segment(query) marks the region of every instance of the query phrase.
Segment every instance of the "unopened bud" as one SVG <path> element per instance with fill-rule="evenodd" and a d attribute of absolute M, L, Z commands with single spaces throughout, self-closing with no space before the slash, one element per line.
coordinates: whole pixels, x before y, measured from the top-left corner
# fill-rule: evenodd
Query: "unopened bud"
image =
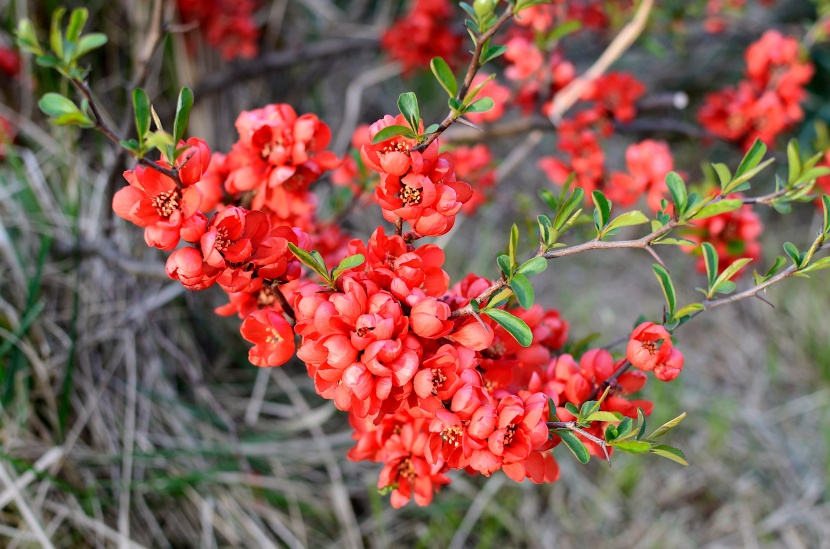
<path fill-rule="evenodd" d="M 475 0 L 473 4 L 473 8 L 480 22 L 484 22 L 494 14 L 495 8 L 499 0 Z"/>

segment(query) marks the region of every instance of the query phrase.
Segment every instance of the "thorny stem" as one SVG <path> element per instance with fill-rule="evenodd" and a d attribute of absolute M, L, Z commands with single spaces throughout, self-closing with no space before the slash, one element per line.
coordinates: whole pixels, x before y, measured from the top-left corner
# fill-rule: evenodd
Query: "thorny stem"
<path fill-rule="evenodd" d="M 95 119 L 95 128 L 116 144 L 123 149 L 121 143 L 122 139 L 105 121 L 98 107 L 86 82 L 76 79 L 71 79 L 72 84 L 76 87 L 88 102 Z M 165 175 L 173 180 L 179 189 L 184 188 L 178 175 L 178 170 L 165 167 L 154 161 L 146 157 L 139 157 L 132 151 L 128 151 L 140 164 L 153 169 Z"/>
<path fill-rule="evenodd" d="M 508 6 L 502 14 L 492 26 L 482 34 L 477 36 L 475 49 L 469 66 L 462 84 L 459 88 L 456 95 L 456 99 L 463 102 L 472 84 L 474 78 L 478 71 L 482 66 L 480 62 L 484 46 L 488 41 L 498 30 L 501 26 L 505 23 L 514 15 L 512 6 Z M 411 149 L 411 151 L 423 151 L 441 134 L 455 122 L 460 115 L 456 112 L 451 110 L 436 130 L 429 135 L 424 141 Z"/>

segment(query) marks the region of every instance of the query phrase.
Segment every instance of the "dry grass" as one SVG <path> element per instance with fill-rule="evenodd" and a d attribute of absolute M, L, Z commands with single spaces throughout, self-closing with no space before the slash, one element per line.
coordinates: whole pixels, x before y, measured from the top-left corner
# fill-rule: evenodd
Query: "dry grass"
<path fill-rule="evenodd" d="M 20 122 L 22 144 L 0 169 L 0 485 L 0 545 L 7 547 L 454 547 L 830 547 L 830 505 L 826 496 L 830 423 L 830 302 L 826 276 L 790 281 L 767 295 L 779 306 L 774 312 L 758 300 L 708 314 L 682 330 L 678 344 L 689 358 L 682 378 L 673 384 L 650 383 L 645 394 L 656 402 L 655 423 L 689 412 L 671 441 L 686 451 L 689 469 L 651 457 L 616 456 L 612 468 L 598 462 L 583 467 L 558 449 L 563 479 L 550 487 L 515 483 L 498 474 L 489 479 L 457 475 L 430 507 L 395 510 L 374 489 L 379 467 L 345 460 L 351 434 L 343 415 L 316 395 L 301 363 L 261 371 L 249 365 L 233 319 L 220 319 L 209 311 L 222 300 L 218 292 L 187 293 L 163 276 L 163 256 L 144 247 L 139 232 L 108 213 L 107 182 L 112 154 L 99 140 L 29 122 L 24 103 L 9 99 L 22 116 L 1 105 L 0 113 Z M 376 82 L 361 89 L 362 120 L 387 111 L 404 87 L 426 87 L 426 80 L 377 82 L 392 75 L 367 62 L 373 54 L 357 53 L 344 60 L 325 60 L 282 71 L 204 98 L 194 116 L 193 131 L 225 151 L 234 137 L 228 130 L 237 111 L 273 101 L 292 101 L 300 111 L 314 109 L 337 127 L 340 103 L 349 82 Z M 638 314 L 658 312 L 661 301 L 647 255 L 622 251 L 587 255 L 552 265 L 536 290 L 544 304 L 561 308 L 577 338 L 597 330 L 607 341 L 623 333 Z M 448 267 L 454 278 L 470 269 L 486 275 L 495 273 L 493 254 L 506 236 L 506 221 L 541 205 L 530 201 L 542 178 L 528 161 L 508 178 L 498 201 L 475 222 L 469 219 L 447 239 Z M 369 34 L 389 19 L 391 1 L 368 10 L 358 22 L 337 24 L 341 2 L 305 0 L 274 3 L 268 32 L 284 46 L 300 43 L 306 33 L 326 28 L 332 37 Z M 206 54 L 190 63 L 178 38 L 165 54 L 183 68 L 172 83 L 155 58 L 149 84 L 156 91 L 195 80 L 218 63 Z M 700 283 L 687 257 L 667 253 L 683 297 L 693 299 L 691 288 Z M 792 230 L 773 223 L 768 231 L 769 244 L 806 241 L 814 226 L 805 221 Z M 349 220 L 355 233 L 367 235 L 378 212 Z M 100 16 L 110 21 L 138 8 L 126 2 Z M 310 99 L 299 94 L 317 81 Z M 809 207 L 794 214 L 811 218 Z"/>

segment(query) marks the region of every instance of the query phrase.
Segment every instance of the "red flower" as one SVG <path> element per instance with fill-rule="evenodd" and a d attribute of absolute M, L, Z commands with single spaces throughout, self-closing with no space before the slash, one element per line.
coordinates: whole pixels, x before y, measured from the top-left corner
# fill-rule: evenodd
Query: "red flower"
<path fill-rule="evenodd" d="M 494 103 L 493 108 L 488 111 L 481 113 L 469 113 L 464 115 L 464 117 L 477 124 L 497 121 L 502 117 L 510 99 L 511 95 L 510 89 L 499 84 L 493 79 L 484 84 L 476 96 L 476 100 L 487 97 L 491 98 Z M 478 85 L 488 80 L 489 76 L 479 72 L 473 80 L 471 85 L 471 89 L 475 89 Z"/>
<path fill-rule="evenodd" d="M 398 20 L 384 33 L 381 39 L 381 46 L 391 57 L 402 64 L 405 73 L 410 73 L 415 69 L 426 68 L 433 57 L 442 57 L 453 67 L 461 45 L 461 37 L 451 31 L 452 7 L 448 0 L 416 0 L 405 17 Z"/>
<path fill-rule="evenodd" d="M 621 206 L 629 206 L 638 200 L 641 196 L 646 195 L 649 208 L 653 211 L 661 210 L 660 203 L 667 193 L 667 188 L 665 184 L 665 176 L 674 169 L 672 156 L 667 143 L 660 141 L 646 140 L 636 144 L 630 145 L 626 152 L 627 174 L 617 173 L 612 175 L 610 186 L 605 190 L 606 194 L 611 201 Z"/>
<path fill-rule="evenodd" d="M 179 147 L 189 146 L 176 161 L 176 166 L 181 183 L 185 186 L 190 186 L 200 181 L 204 173 L 207 171 L 211 161 L 211 153 L 209 148 L 204 140 L 197 138 L 191 138 L 186 141 L 179 143 Z"/>
<path fill-rule="evenodd" d="M 676 378 L 682 370 L 684 363 L 684 358 L 680 351 L 673 347 L 670 355 L 666 361 L 655 366 L 654 371 L 656 377 L 662 381 L 667 382 Z"/>
<path fill-rule="evenodd" d="M 244 339 L 256 345 L 249 351 L 249 361 L 256 366 L 265 367 L 281 366 L 293 356 L 295 350 L 294 333 L 291 326 L 280 313 L 269 310 L 260 310 L 253 313 L 245 319 L 241 326 L 240 331 Z"/>
<path fill-rule="evenodd" d="M 659 364 L 666 362 L 672 351 L 672 345 L 669 332 L 663 326 L 648 322 L 642 322 L 632 333 L 626 351 L 626 358 L 637 368 L 644 371 L 652 370 Z"/>
<path fill-rule="evenodd" d="M 121 189 L 113 197 L 113 209 L 117 215 L 140 226 L 145 227 L 145 240 L 149 246 L 153 246 L 170 251 L 178 245 L 180 238 L 180 229 L 184 221 L 196 214 L 200 205 L 201 197 L 199 190 L 193 186 L 180 190 L 172 179 L 153 169 L 138 166 L 132 171 L 123 172 L 130 185 Z"/>
<path fill-rule="evenodd" d="M 198 249 L 191 247 L 184 247 L 173 252 L 168 259 L 166 263 L 166 272 L 169 277 L 180 281 L 187 289 L 194 290 L 199 290 L 207 288 L 213 284 L 222 271 L 206 264 L 203 259 L 202 255 Z"/>

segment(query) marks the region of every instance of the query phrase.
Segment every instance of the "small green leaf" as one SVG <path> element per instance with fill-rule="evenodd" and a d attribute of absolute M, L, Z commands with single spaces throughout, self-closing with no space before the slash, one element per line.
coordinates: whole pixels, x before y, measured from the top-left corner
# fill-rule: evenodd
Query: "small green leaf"
<path fill-rule="evenodd" d="M 592 193 L 592 199 L 595 205 L 594 218 L 596 228 L 599 234 L 607 224 L 610 218 L 610 213 L 612 208 L 612 204 L 602 192 L 598 190 L 594 190 Z"/>
<path fill-rule="evenodd" d="M 439 129 L 441 125 L 437 124 L 432 124 L 426 128 L 424 134 L 429 134 L 433 133 Z"/>
<path fill-rule="evenodd" d="M 486 112 L 490 110 L 494 107 L 494 102 L 492 98 L 488 97 L 483 97 L 474 102 L 464 109 L 464 113 L 479 113 Z"/>
<path fill-rule="evenodd" d="M 194 103 L 194 97 L 192 92 L 188 87 L 183 87 L 180 92 L 177 102 L 176 113 L 174 121 L 173 137 L 176 145 L 183 139 L 189 120 L 192 107 Z"/>
<path fill-rule="evenodd" d="M 538 215 L 537 218 L 539 228 L 540 242 L 547 250 L 555 241 L 553 234 L 553 228 L 551 220 L 546 215 Z"/>
<path fill-rule="evenodd" d="M 687 416 L 685 412 L 677 417 L 667 422 L 653 432 L 648 438 L 648 440 L 653 440 L 659 437 L 664 435 L 674 428 Z"/>
<path fill-rule="evenodd" d="M 706 205 L 693 215 L 693 219 L 703 219 L 715 216 L 724 213 L 733 211 L 741 207 L 743 203 L 741 199 L 724 199 Z"/>
<path fill-rule="evenodd" d="M 823 233 L 830 233 L 830 197 L 826 193 L 821 196 L 823 212 Z"/>
<path fill-rule="evenodd" d="M 143 144 L 149 131 L 151 119 L 150 104 L 146 91 L 140 88 L 135 88 L 132 95 L 137 134 L 139 143 Z"/>
<path fill-rule="evenodd" d="M 515 267 L 517 263 L 516 258 L 517 246 L 518 248 L 519 233 L 517 225 L 514 223 L 511 228 L 510 236 L 509 238 L 508 255 L 510 262 L 511 267 L 511 271 Z"/>
<path fill-rule="evenodd" d="M 708 242 L 703 242 L 701 245 L 706 270 L 708 279 L 708 287 L 710 291 L 713 289 L 718 271 L 718 255 L 713 245 Z"/>
<path fill-rule="evenodd" d="M 608 231 L 628 226 L 632 226 L 644 224 L 649 222 L 649 219 L 640 211 L 635 210 L 624 213 L 610 222 L 606 228 L 606 231 Z"/>
<path fill-rule="evenodd" d="M 582 28 L 582 22 L 577 19 L 567 21 L 556 27 L 547 35 L 546 40 L 549 41 L 560 40 L 566 36 L 578 31 Z"/>
<path fill-rule="evenodd" d="M 761 160 L 766 153 L 767 148 L 765 144 L 756 138 L 756 140 L 745 155 L 735 172 L 734 179 L 737 179 L 758 166 Z"/>
<path fill-rule="evenodd" d="M 297 246 L 290 242 L 289 241 L 288 246 L 292 253 L 296 256 L 299 261 L 322 277 L 327 283 L 331 283 L 330 277 L 324 265 L 322 267 L 317 259 L 310 253 L 297 247 Z"/>
<path fill-rule="evenodd" d="M 514 292 L 521 307 L 525 309 L 530 309 L 533 305 L 535 297 L 534 290 L 532 285 L 525 275 L 516 272 L 510 280 L 509 285 Z"/>
<path fill-rule="evenodd" d="M 94 122 L 88 117 L 78 110 L 77 112 L 69 113 L 58 116 L 50 120 L 51 124 L 59 126 L 76 125 L 84 127 L 90 127 L 94 126 Z"/>
<path fill-rule="evenodd" d="M 723 282 L 716 283 L 712 290 L 713 295 L 715 293 L 727 294 L 734 291 L 736 287 L 735 283 L 731 281 L 721 281 Z"/>
<path fill-rule="evenodd" d="M 483 312 L 507 330 L 523 347 L 529 347 L 532 343 L 532 332 L 525 322 L 506 311 L 499 309 L 488 309 Z"/>
<path fill-rule="evenodd" d="M 361 254 L 354 254 L 356 255 L 349 256 L 343 259 L 337 267 L 332 271 L 332 279 L 335 280 L 345 271 L 362 265 L 365 261 L 365 257 Z"/>
<path fill-rule="evenodd" d="M 486 306 L 484 310 L 488 310 L 493 309 L 500 306 L 505 303 L 513 293 L 512 289 L 508 287 L 504 287 L 498 292 L 489 299 Z"/>
<path fill-rule="evenodd" d="M 734 178 L 733 180 L 723 192 L 725 194 L 743 191 L 750 188 L 749 181 L 768 166 L 774 162 L 774 157 L 766 160 L 757 166 Z"/>
<path fill-rule="evenodd" d="M 61 29 L 61 25 L 62 19 L 67 9 L 59 7 L 53 11 L 51 21 L 50 33 L 49 37 L 50 41 L 50 46 L 53 52 L 59 59 L 63 59 L 63 35 Z"/>
<path fill-rule="evenodd" d="M 622 421 L 624 416 L 620 412 L 599 411 L 591 414 L 584 418 L 584 421 L 590 422 L 597 421 L 606 422 L 610 422 L 614 423 Z"/>
<path fill-rule="evenodd" d="M 21 49 L 29 52 L 35 55 L 40 56 L 44 54 L 41 46 L 38 40 L 37 35 L 31 22 L 27 17 L 19 21 L 16 34 L 18 43 Z"/>
<path fill-rule="evenodd" d="M 106 35 L 101 33 L 91 33 L 81 37 L 79 41 L 73 57 L 75 60 L 79 59 L 86 54 L 106 44 L 108 40 Z"/>
<path fill-rule="evenodd" d="M 717 278 L 713 286 L 717 287 L 725 281 L 731 280 L 736 275 L 739 270 L 752 261 L 752 258 L 742 258 L 736 260 L 727 267 Z"/>
<path fill-rule="evenodd" d="M 499 57 L 504 54 L 507 50 L 507 46 L 503 45 L 490 45 L 482 56 L 480 64 L 483 65 Z"/>
<path fill-rule="evenodd" d="M 670 460 L 685 466 L 689 465 L 685 458 L 683 452 L 676 448 L 665 445 L 657 445 L 651 448 L 651 453 Z"/>
<path fill-rule="evenodd" d="M 41 110 L 46 114 L 53 117 L 58 117 L 63 115 L 77 113 L 82 114 L 73 101 L 59 94 L 50 92 L 44 95 L 41 99 L 38 104 Z"/>
<path fill-rule="evenodd" d="M 173 145 L 173 139 L 171 135 L 163 131 L 155 131 L 148 135 L 144 144 L 147 149 L 158 148 L 156 149 L 162 150 L 166 147 Z"/>
<path fill-rule="evenodd" d="M 678 216 L 682 216 L 685 213 L 687 204 L 687 193 L 685 184 L 680 176 L 675 172 L 669 172 L 666 176 L 665 181 L 668 188 L 677 212 Z"/>
<path fill-rule="evenodd" d="M 398 107 L 401 113 L 408 122 L 410 127 L 416 134 L 419 132 L 420 120 L 420 115 L 417 97 L 414 92 L 407 92 L 400 95 L 398 99 Z"/>
<path fill-rule="evenodd" d="M 71 13 L 70 18 L 66 33 L 66 40 L 70 42 L 77 42 L 80 37 L 83 28 L 88 18 L 88 12 L 86 8 L 74 9 Z"/>
<path fill-rule="evenodd" d="M 676 293 L 668 271 L 663 267 L 655 263 L 652 267 L 655 274 L 662 288 L 667 304 L 669 318 L 673 318 L 676 305 Z"/>
<path fill-rule="evenodd" d="M 497 263 L 501 271 L 508 280 L 513 274 L 513 271 L 510 260 L 509 256 L 505 254 L 500 254 L 497 258 Z"/>
<path fill-rule="evenodd" d="M 721 189 L 725 189 L 728 185 L 732 178 L 729 168 L 724 164 L 720 163 L 712 164 L 712 165 L 716 172 L 721 185 Z"/>
<path fill-rule="evenodd" d="M 589 463 L 590 455 L 583 442 L 575 435 L 572 432 L 564 430 L 559 430 L 554 433 L 561 438 L 563 442 L 579 461 L 584 464 Z"/>
<path fill-rule="evenodd" d="M 538 256 L 533 258 L 532 258 L 524 263 L 518 268 L 517 272 L 526 276 L 532 276 L 544 272 L 547 267 L 547 261 L 544 257 Z"/>
<path fill-rule="evenodd" d="M 633 454 L 639 454 L 648 452 L 651 448 L 652 445 L 648 442 L 642 441 L 628 440 L 630 441 L 624 441 L 616 442 L 611 446 L 622 451 Z"/>
<path fill-rule="evenodd" d="M 455 97 L 458 90 L 457 81 L 452 71 L 446 62 L 440 57 L 434 57 L 430 63 L 430 68 L 441 86 L 445 89 L 450 97 Z"/>
<path fill-rule="evenodd" d="M 799 272 L 803 273 L 830 268 L 830 257 L 825 257 L 817 261 L 800 270 Z"/>
<path fill-rule="evenodd" d="M 794 139 L 791 139 L 788 144 L 787 148 L 788 166 L 788 182 L 793 184 L 802 171 L 801 156 L 799 148 L 798 141 Z"/>
<path fill-rule="evenodd" d="M 395 137 L 402 136 L 409 138 L 414 138 L 416 137 L 410 128 L 398 125 L 391 125 L 393 126 L 388 126 L 380 130 L 372 139 L 372 144 L 377 144 Z"/>
<path fill-rule="evenodd" d="M 704 309 L 703 303 L 691 303 L 679 309 L 675 312 L 674 319 L 680 319 L 684 317 L 700 310 Z"/>
<path fill-rule="evenodd" d="M 795 245 L 790 242 L 786 242 L 783 246 L 785 252 L 790 258 L 793 262 L 796 268 L 800 268 L 801 255 Z"/>
<path fill-rule="evenodd" d="M 557 212 L 553 222 L 554 229 L 558 232 L 561 233 L 564 226 L 570 219 L 573 212 L 583 203 L 584 195 L 584 190 L 578 187 L 573 190 L 573 191 L 568 199 L 561 204 Z"/>

